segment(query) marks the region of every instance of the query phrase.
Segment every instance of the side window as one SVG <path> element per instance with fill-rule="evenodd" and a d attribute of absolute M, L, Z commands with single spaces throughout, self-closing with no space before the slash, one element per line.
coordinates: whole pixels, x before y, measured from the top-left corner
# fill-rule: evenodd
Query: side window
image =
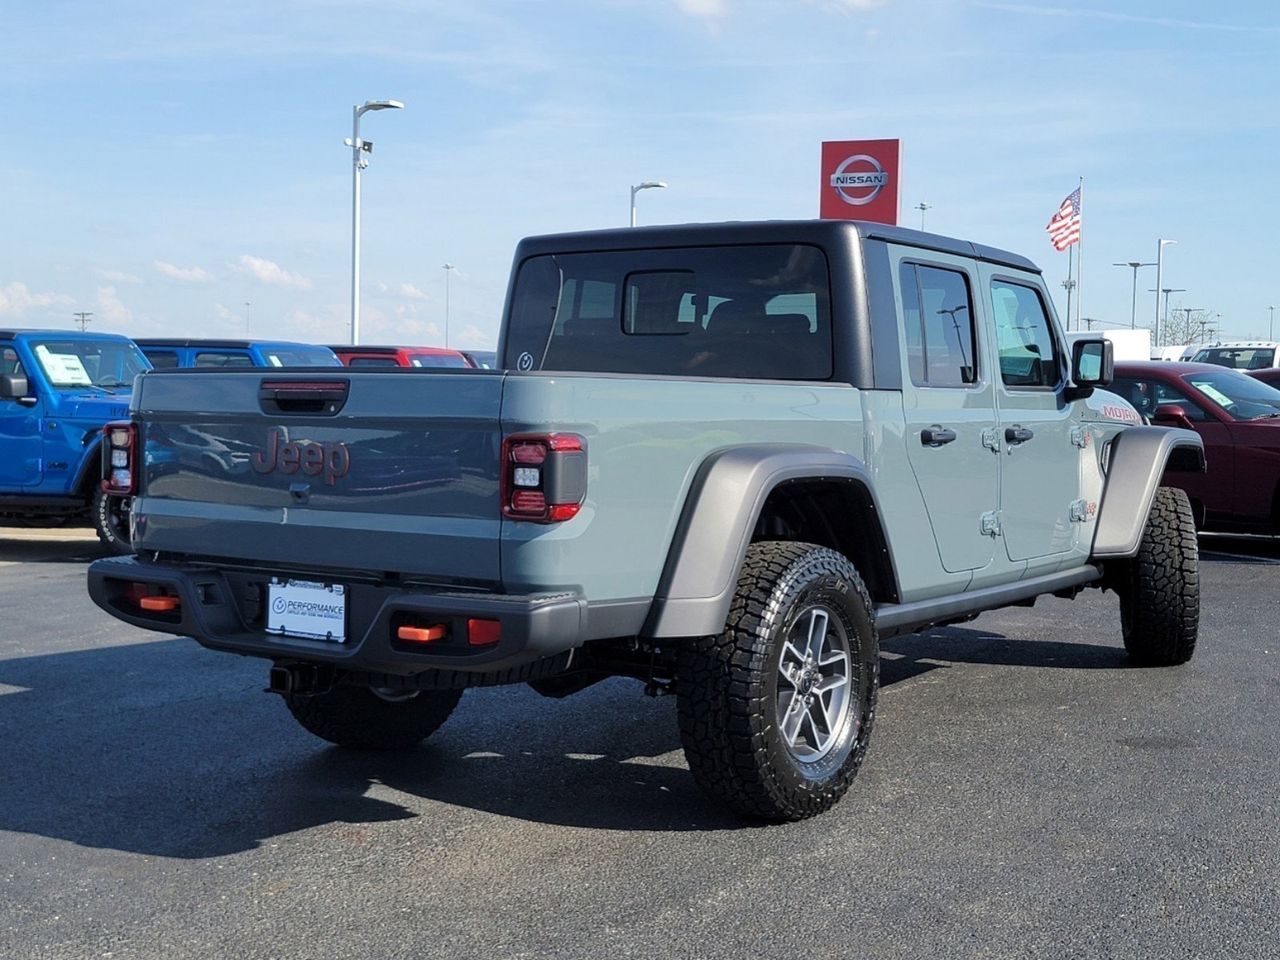
<path fill-rule="evenodd" d="M 154 368 L 160 369 L 175 368 L 179 366 L 179 360 L 176 352 L 164 350 L 143 351 Z"/>
<path fill-rule="evenodd" d="M 913 383 L 919 386 L 938 387 L 963 387 L 977 383 L 977 377 L 973 309 L 967 275 L 958 271 L 904 262 L 900 274 L 909 371 Z"/>
<path fill-rule="evenodd" d="M 251 358 L 241 354 L 214 352 L 201 352 L 196 354 L 195 361 L 195 367 L 249 367 L 253 366 Z"/>
<path fill-rule="evenodd" d="M 1153 383 L 1156 405 L 1177 405 L 1182 407 L 1189 420 L 1196 421 L 1202 421 L 1207 419 L 1207 415 L 1202 407 L 1181 391 L 1164 383 L 1158 381 Z"/>
<path fill-rule="evenodd" d="M 1005 385 L 1019 387 L 1056 387 L 1061 379 L 1058 351 L 1046 310 L 1037 290 L 1031 287 L 1002 280 L 993 280 L 991 292 L 1001 376 Z"/>
<path fill-rule="evenodd" d="M 9 346 L 0 346 L 0 374 L 8 374 L 25 376 L 25 371 L 15 349 Z"/>

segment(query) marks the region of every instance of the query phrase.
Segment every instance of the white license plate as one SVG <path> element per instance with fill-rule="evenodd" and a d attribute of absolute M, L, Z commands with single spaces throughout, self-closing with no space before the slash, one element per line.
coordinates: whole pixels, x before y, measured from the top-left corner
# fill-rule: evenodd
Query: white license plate
<path fill-rule="evenodd" d="M 346 638 L 346 594 L 344 585 L 292 580 L 274 580 L 269 584 L 267 626 L 269 632 L 290 636 L 344 643 Z"/>

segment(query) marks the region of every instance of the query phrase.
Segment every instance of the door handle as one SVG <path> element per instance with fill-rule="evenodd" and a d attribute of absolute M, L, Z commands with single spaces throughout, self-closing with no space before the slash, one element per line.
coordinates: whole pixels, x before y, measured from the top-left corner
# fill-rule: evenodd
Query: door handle
<path fill-rule="evenodd" d="M 1007 444 L 1020 444 L 1031 440 L 1034 436 L 1033 430 L 1019 426 L 1006 428 L 1004 436 Z"/>
<path fill-rule="evenodd" d="M 937 425 L 922 429 L 921 434 L 922 445 L 933 447 L 939 447 L 954 441 L 957 435 L 954 430 Z"/>

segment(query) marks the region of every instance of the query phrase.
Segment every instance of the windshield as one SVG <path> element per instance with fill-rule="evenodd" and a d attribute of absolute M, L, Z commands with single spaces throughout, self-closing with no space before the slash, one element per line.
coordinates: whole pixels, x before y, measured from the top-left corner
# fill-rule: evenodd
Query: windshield
<path fill-rule="evenodd" d="M 1275 347 L 1219 347 L 1201 349 L 1191 358 L 1193 362 L 1203 362 L 1236 369 L 1254 370 L 1275 366 Z"/>
<path fill-rule="evenodd" d="M 303 345 L 292 345 L 277 347 L 263 346 L 261 350 L 269 366 L 278 367 L 313 366 L 343 366 L 332 350 L 325 347 L 315 347 Z"/>
<path fill-rule="evenodd" d="M 415 367 L 436 367 L 465 368 L 469 366 L 465 358 L 459 354 L 410 354 L 411 365 Z"/>
<path fill-rule="evenodd" d="M 61 389 L 99 388 L 114 392 L 131 389 L 136 375 L 152 367 L 139 349 L 130 341 L 61 339 L 47 339 L 31 342 L 32 349 L 46 379 L 53 387 Z"/>
<path fill-rule="evenodd" d="M 1280 416 L 1280 390 L 1246 375 L 1226 370 L 1219 372 L 1186 374 L 1184 379 L 1203 394 L 1223 408 L 1229 415 L 1238 420 L 1254 420 Z"/>

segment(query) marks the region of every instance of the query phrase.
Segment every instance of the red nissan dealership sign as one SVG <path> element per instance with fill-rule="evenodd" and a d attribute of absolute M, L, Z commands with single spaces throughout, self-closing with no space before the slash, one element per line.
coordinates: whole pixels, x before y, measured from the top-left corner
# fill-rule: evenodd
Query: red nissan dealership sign
<path fill-rule="evenodd" d="M 820 216 L 824 219 L 852 219 L 873 221 L 896 225 L 898 221 L 899 203 L 900 140 L 829 141 L 822 144 L 822 179 L 820 201 Z"/>

